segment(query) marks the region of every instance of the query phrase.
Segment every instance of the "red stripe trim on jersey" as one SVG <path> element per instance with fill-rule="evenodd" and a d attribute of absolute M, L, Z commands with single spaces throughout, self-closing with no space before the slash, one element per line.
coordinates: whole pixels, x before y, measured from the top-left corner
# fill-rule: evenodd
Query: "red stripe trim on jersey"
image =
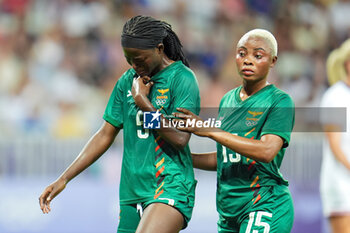
<path fill-rule="evenodd" d="M 248 172 L 256 163 L 256 161 L 252 161 L 254 162 L 250 163 L 249 167 L 248 168 Z"/>
<path fill-rule="evenodd" d="M 253 204 L 253 205 L 257 203 L 261 198 L 261 195 L 259 194 Z"/>
<path fill-rule="evenodd" d="M 255 187 L 253 187 L 253 192 L 254 190 L 253 197 L 256 197 L 257 196 L 259 191 L 260 191 L 260 185 L 259 184 Z"/>
<path fill-rule="evenodd" d="M 163 166 L 161 169 L 156 172 L 156 177 L 157 179 L 159 175 L 164 171 L 165 167 Z"/>
<path fill-rule="evenodd" d="M 156 147 L 155 151 L 157 152 L 164 143 L 164 141 L 161 141 L 157 147 Z"/>
<path fill-rule="evenodd" d="M 157 194 L 164 184 L 164 182 L 162 182 L 162 184 L 155 190 L 155 194 Z"/>
<path fill-rule="evenodd" d="M 154 199 L 156 199 L 164 192 L 163 188 L 159 193 L 154 196 Z"/>
<path fill-rule="evenodd" d="M 248 135 L 256 129 L 255 126 L 254 128 L 245 134 L 244 136 L 247 136 Z"/>
<path fill-rule="evenodd" d="M 158 136 L 155 140 L 156 143 L 161 137 L 162 136 Z"/>
<path fill-rule="evenodd" d="M 259 176 L 256 176 L 256 177 L 252 183 L 251 183 L 250 187 L 254 186 L 257 182 L 259 180 Z"/>

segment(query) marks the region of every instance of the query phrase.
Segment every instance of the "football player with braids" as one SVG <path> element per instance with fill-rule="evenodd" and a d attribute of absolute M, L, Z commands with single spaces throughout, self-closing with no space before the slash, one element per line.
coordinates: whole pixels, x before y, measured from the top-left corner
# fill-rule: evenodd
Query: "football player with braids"
<path fill-rule="evenodd" d="M 152 112 L 157 117 L 161 115 L 171 115 L 178 107 L 190 109 L 198 114 L 200 103 L 198 83 L 194 74 L 191 70 L 183 52 L 181 43 L 177 36 L 168 23 L 146 16 L 137 16 L 128 20 L 124 25 L 121 40 L 125 58 L 132 68 L 126 71 L 118 80 L 111 95 L 103 116 L 104 122 L 95 135 L 91 138 L 78 156 L 59 178 L 45 189 L 39 199 L 42 212 L 47 213 L 51 210 L 50 203 L 65 187 L 68 182 L 92 164 L 110 147 L 120 130 L 123 129 L 124 147 L 120 186 L 120 219 L 117 232 L 133 232 L 144 233 L 151 232 L 167 233 L 177 232 L 186 227 L 191 217 L 194 201 L 196 181 L 194 177 L 191 154 L 188 145 L 190 133 L 181 131 L 175 128 L 165 128 L 161 125 L 160 129 L 149 129 L 143 127 L 143 112 Z M 161 116 L 162 122 L 168 120 Z"/>

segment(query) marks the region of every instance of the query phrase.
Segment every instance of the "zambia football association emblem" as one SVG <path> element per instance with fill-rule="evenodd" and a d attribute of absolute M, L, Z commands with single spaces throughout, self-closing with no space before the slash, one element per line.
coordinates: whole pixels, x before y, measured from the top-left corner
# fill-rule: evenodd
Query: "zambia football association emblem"
<path fill-rule="evenodd" d="M 157 90 L 161 95 L 156 97 L 156 101 L 155 101 L 158 106 L 163 106 L 166 102 L 168 98 L 168 97 L 169 96 L 165 95 L 169 90 L 169 88 L 165 89 L 157 89 Z"/>
<path fill-rule="evenodd" d="M 264 112 L 260 112 L 252 111 L 248 110 L 248 112 L 251 116 L 252 114 L 252 117 L 247 117 L 245 123 L 248 127 L 257 125 L 258 122 L 260 118 L 256 117 L 262 115 L 263 113 Z"/>

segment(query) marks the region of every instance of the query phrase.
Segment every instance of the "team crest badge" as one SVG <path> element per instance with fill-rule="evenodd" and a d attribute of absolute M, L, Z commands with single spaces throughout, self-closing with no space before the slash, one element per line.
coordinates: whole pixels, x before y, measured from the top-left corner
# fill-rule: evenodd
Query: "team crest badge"
<path fill-rule="evenodd" d="M 259 120 L 258 116 L 262 115 L 264 113 L 262 112 L 252 111 L 248 110 L 248 112 L 251 116 L 252 117 L 247 117 L 246 120 L 245 124 L 249 127 L 249 126 L 253 126 L 257 125 L 257 124 Z"/>
<path fill-rule="evenodd" d="M 156 97 L 156 104 L 159 106 L 163 106 L 166 102 L 168 98 L 167 94 L 166 96 L 165 94 L 169 91 L 169 88 L 165 89 L 157 89 L 157 90 L 161 95 Z"/>

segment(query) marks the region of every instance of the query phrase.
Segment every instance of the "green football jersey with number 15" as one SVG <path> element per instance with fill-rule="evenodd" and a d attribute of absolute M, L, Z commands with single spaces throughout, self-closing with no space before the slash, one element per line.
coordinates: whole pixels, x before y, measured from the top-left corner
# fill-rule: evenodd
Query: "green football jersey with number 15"
<path fill-rule="evenodd" d="M 176 201 L 181 202 L 189 202 L 193 207 L 194 201 L 194 191 L 196 184 L 194 177 L 191 155 L 188 145 L 182 150 L 176 150 L 162 139 L 154 129 L 147 129 L 143 128 L 143 113 L 135 103 L 131 92 L 133 79 L 137 76 L 133 69 L 128 69 L 118 81 L 111 95 L 103 117 L 106 121 L 118 128 L 123 128 L 124 147 L 120 187 L 120 204 L 130 204 L 146 202 L 152 200 L 169 200 L 169 205 L 177 206 Z M 193 72 L 180 61 L 177 61 L 168 66 L 152 77 L 154 83 L 148 96 L 154 107 L 158 109 L 165 115 L 170 115 L 175 112 L 177 107 L 187 108 L 198 113 L 200 102 L 199 90 L 197 81 Z"/>
<path fill-rule="evenodd" d="M 291 133 L 294 123 L 294 104 L 290 96 L 273 85 L 268 85 L 245 100 L 241 100 L 239 95 L 242 88 L 241 86 L 232 90 L 225 95 L 221 101 L 219 109 L 219 119 L 221 119 L 221 129 L 230 133 L 246 138 L 259 140 L 263 135 L 272 134 L 280 136 L 283 141 L 283 146 L 274 159 L 269 163 L 258 162 L 241 155 L 231 150 L 220 144 L 217 144 L 217 208 L 219 213 L 223 216 L 232 218 L 240 215 L 256 204 L 260 200 L 264 187 L 278 185 L 288 185 L 288 183 L 282 176 L 279 169 L 284 156 L 285 150 L 289 143 Z"/>

